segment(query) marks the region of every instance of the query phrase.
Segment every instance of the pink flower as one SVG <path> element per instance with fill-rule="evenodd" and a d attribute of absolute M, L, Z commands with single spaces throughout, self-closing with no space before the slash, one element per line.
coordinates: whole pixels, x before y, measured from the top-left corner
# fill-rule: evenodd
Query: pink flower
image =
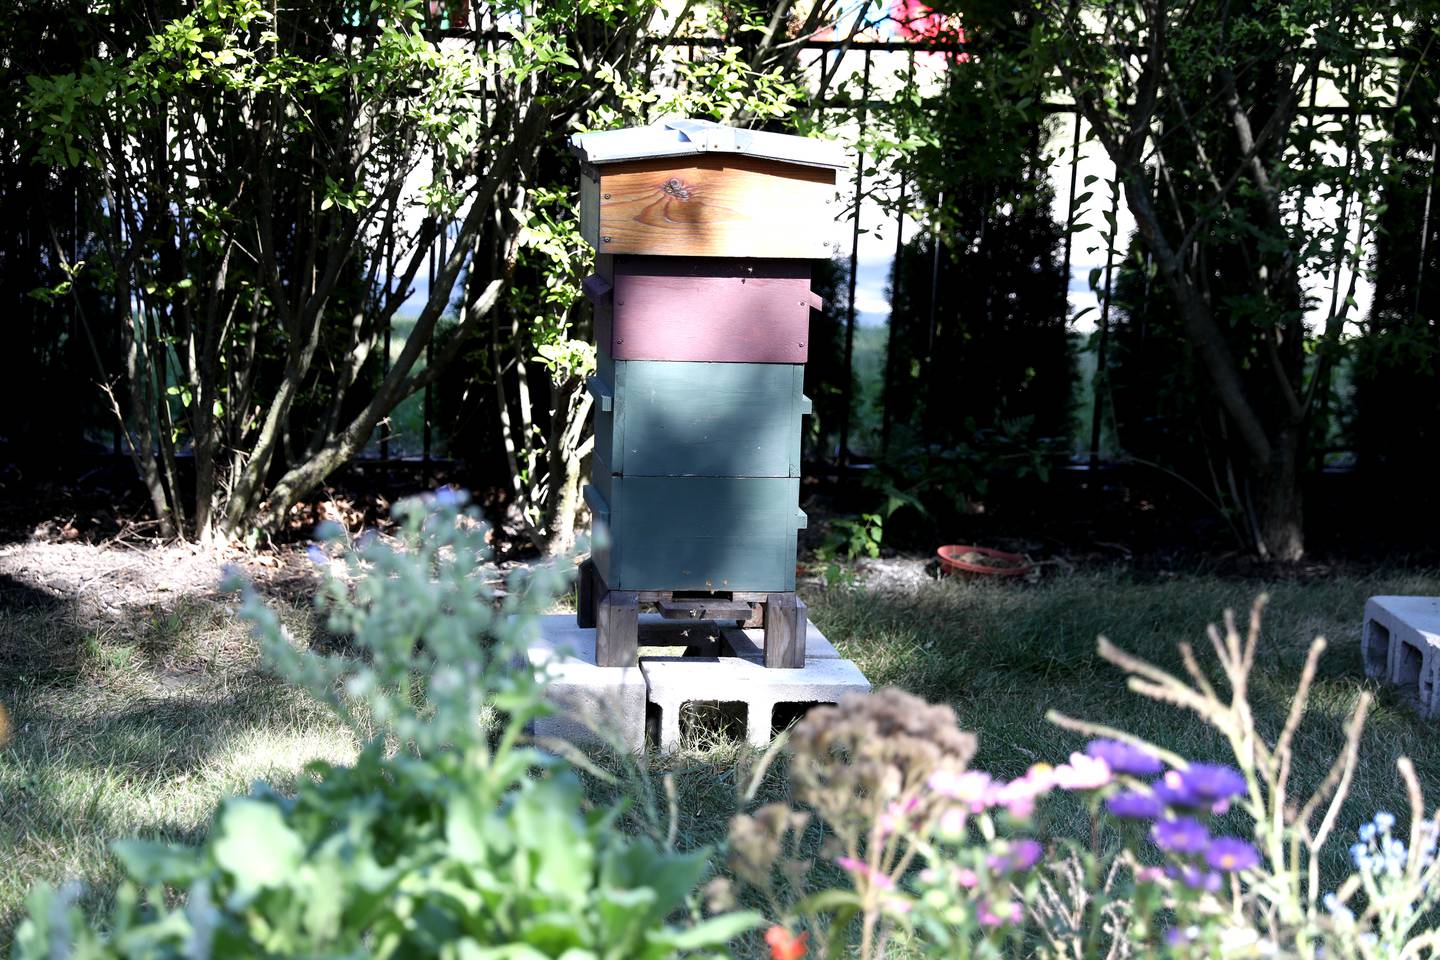
<path fill-rule="evenodd" d="M 1054 771 L 1046 765 L 1043 770 L 1038 771 L 1034 767 L 1024 776 L 1004 786 L 997 794 L 997 802 L 1005 807 L 1012 816 L 1027 818 L 1033 811 L 1036 798 L 1050 791 L 1054 781 Z"/>
<path fill-rule="evenodd" d="M 939 831 L 945 836 L 951 838 L 958 838 L 964 833 L 967 816 L 967 808 L 958 805 L 946 808 L 941 814 L 938 823 Z"/>
<path fill-rule="evenodd" d="M 965 889 L 973 889 L 978 885 L 979 879 L 975 871 L 969 868 L 960 868 L 956 873 L 955 877 L 958 885 Z"/>
<path fill-rule="evenodd" d="M 913 796 L 904 801 L 892 801 L 878 819 L 877 824 L 883 837 L 905 828 L 912 822 L 914 810 L 919 806 L 919 798 Z"/>
<path fill-rule="evenodd" d="M 994 928 L 1010 923 L 1017 923 L 1023 918 L 1020 903 L 1013 901 L 1002 901 L 992 904 L 986 901 L 981 901 L 978 905 L 978 918 L 981 925 Z"/>
<path fill-rule="evenodd" d="M 1054 769 L 1055 784 L 1065 790 L 1093 790 L 1104 786 L 1112 781 L 1112 773 L 1108 763 L 1102 759 L 1090 757 L 1080 752 L 1072 752 L 1069 763 Z"/>
<path fill-rule="evenodd" d="M 865 863 L 847 856 L 836 857 L 835 863 L 858 877 L 867 879 L 882 889 L 891 889 L 894 885 L 893 879 L 887 875 L 875 870 Z"/>
<path fill-rule="evenodd" d="M 1032 765 L 1027 771 L 1023 779 L 1033 785 L 1038 793 L 1047 792 L 1055 786 L 1055 768 L 1047 763 L 1041 762 Z"/>
<path fill-rule="evenodd" d="M 986 773 L 979 771 L 968 771 L 957 773 L 946 769 L 932 773 L 927 782 L 930 788 L 945 797 L 971 806 L 977 812 L 984 807 L 975 808 L 974 805 L 982 801 L 992 783 L 992 778 Z"/>

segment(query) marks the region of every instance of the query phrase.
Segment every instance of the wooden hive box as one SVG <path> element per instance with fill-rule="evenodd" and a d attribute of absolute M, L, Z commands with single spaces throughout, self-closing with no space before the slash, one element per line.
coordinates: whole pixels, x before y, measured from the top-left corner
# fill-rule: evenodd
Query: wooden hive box
<path fill-rule="evenodd" d="M 801 392 L 811 310 L 822 306 L 810 289 L 812 260 L 830 257 L 836 175 L 847 163 L 836 144 L 770 133 L 737 130 L 704 121 L 672 120 L 649 127 L 577 135 L 572 141 L 583 162 L 581 230 L 600 255 L 584 289 L 594 308 L 598 369 L 589 386 L 596 399 L 592 483 L 584 489 L 596 536 L 592 559 L 605 590 L 782 593 L 794 590 L 797 531 L 806 524 L 798 505 L 802 423 L 810 404 Z"/>
<path fill-rule="evenodd" d="M 574 135 L 572 145 L 582 159 L 581 224 L 583 237 L 600 253 L 669 256 L 828 259 L 833 255 L 837 172 L 847 166 L 842 150 L 835 143 L 760 131 L 742 130 L 701 120 L 675 119 L 644 127 Z"/>
<path fill-rule="evenodd" d="M 585 281 L 584 290 L 594 307 L 595 331 L 601 376 L 609 380 L 607 365 L 613 360 L 652 360 L 804 364 L 808 358 L 810 311 L 823 308 L 823 301 L 810 290 L 811 264 L 807 260 L 620 256 L 599 255 L 596 273 Z"/>

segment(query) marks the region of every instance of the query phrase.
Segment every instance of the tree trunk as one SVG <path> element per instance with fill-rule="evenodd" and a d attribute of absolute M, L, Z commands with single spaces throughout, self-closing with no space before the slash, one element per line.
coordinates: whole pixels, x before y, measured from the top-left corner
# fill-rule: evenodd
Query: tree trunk
<path fill-rule="evenodd" d="M 1296 562 L 1304 557 L 1303 502 L 1299 476 L 1300 454 L 1298 439 L 1299 427 L 1289 427 L 1282 430 L 1276 438 L 1269 466 L 1263 481 L 1262 500 L 1259 508 L 1257 544 L 1262 557 L 1279 562 Z"/>
<path fill-rule="evenodd" d="M 552 459 L 550 466 L 551 506 L 544 552 L 547 557 L 563 556 L 573 550 L 576 542 L 575 520 L 579 501 L 579 482 L 580 460 L 571 449 L 560 456 Z"/>

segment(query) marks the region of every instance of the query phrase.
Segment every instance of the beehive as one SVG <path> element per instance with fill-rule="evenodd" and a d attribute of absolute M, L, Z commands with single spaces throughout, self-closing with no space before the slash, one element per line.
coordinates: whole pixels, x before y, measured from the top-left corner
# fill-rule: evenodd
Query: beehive
<path fill-rule="evenodd" d="M 572 142 L 582 161 L 581 231 L 598 252 L 596 271 L 584 284 L 594 308 L 597 355 L 592 483 L 584 490 L 598 536 L 593 561 L 601 592 L 688 592 L 766 596 L 793 591 L 797 532 L 806 522 L 799 508 L 800 440 L 809 402 L 802 393 L 810 311 L 822 305 L 810 289 L 812 260 L 830 257 L 836 176 L 846 161 L 835 144 L 784 135 L 742 130 L 698 120 L 671 120 L 648 127 L 576 135 Z"/>

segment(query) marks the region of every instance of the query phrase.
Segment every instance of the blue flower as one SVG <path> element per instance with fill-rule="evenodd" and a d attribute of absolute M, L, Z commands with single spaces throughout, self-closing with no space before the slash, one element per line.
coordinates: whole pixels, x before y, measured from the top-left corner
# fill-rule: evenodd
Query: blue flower
<path fill-rule="evenodd" d="M 311 544 L 306 549 L 307 556 L 311 562 L 317 565 L 326 565 L 329 561 L 328 555 L 317 545 Z"/>
<path fill-rule="evenodd" d="M 1237 837 L 1222 836 L 1212 841 L 1205 853 L 1206 862 L 1214 869 L 1226 872 L 1235 872 L 1254 868 L 1260 861 L 1259 852 L 1249 843 Z"/>
<path fill-rule="evenodd" d="M 1241 772 L 1230 766 L 1219 764 L 1202 764 L 1196 763 L 1180 773 L 1180 780 L 1186 790 L 1199 799 L 1211 802 L 1224 800 L 1242 795 L 1246 790 L 1246 782 Z"/>
<path fill-rule="evenodd" d="M 1136 791 L 1125 791 L 1110 796 L 1106 801 L 1107 810 L 1114 816 L 1127 819 L 1153 819 L 1159 817 L 1164 811 L 1164 804 L 1153 794 Z"/>
<path fill-rule="evenodd" d="M 1391 813 L 1387 811 L 1379 811 L 1374 816 L 1372 821 L 1375 827 L 1382 833 L 1388 833 L 1393 827 L 1395 823 L 1395 816 Z"/>
<path fill-rule="evenodd" d="M 1191 864 L 1182 864 L 1167 867 L 1166 873 L 1192 890 L 1200 890 L 1213 893 L 1218 891 L 1222 884 L 1221 874 L 1213 870 L 1206 870 Z"/>
<path fill-rule="evenodd" d="M 1158 821 L 1152 828 L 1151 833 L 1152 839 L 1156 846 L 1167 852 L 1179 854 L 1195 854 L 1205 849 L 1210 839 L 1208 830 L 1201 824 L 1188 816 Z"/>
<path fill-rule="evenodd" d="M 1354 914 L 1346 905 L 1341 902 L 1336 894 L 1332 892 L 1326 894 L 1322 900 L 1325 909 L 1338 920 L 1349 922 L 1354 922 Z"/>
<path fill-rule="evenodd" d="M 436 507 L 463 507 L 468 501 L 468 495 L 462 490 L 452 485 L 446 485 L 438 488 L 433 495 L 433 501 Z"/>
<path fill-rule="evenodd" d="M 1165 777 L 1152 782 L 1151 787 L 1155 796 L 1167 806 L 1175 808 L 1204 808 L 1210 806 L 1186 786 L 1177 772 L 1171 771 Z"/>
<path fill-rule="evenodd" d="M 1107 739 L 1098 739 L 1089 742 L 1085 751 L 1088 756 L 1105 761 L 1114 773 L 1147 776 L 1159 773 L 1163 766 L 1161 761 L 1152 751 L 1120 741 Z"/>

